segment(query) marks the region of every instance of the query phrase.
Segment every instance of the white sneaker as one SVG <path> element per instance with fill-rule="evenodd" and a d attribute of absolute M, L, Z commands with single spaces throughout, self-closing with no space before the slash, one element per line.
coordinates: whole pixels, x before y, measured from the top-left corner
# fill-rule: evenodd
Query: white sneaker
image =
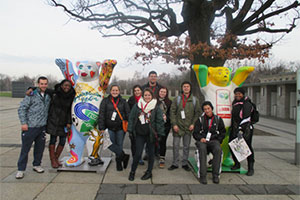
<path fill-rule="evenodd" d="M 33 170 L 37 172 L 38 173 L 43 173 L 44 171 L 44 169 L 40 166 L 33 166 Z"/>
<path fill-rule="evenodd" d="M 17 171 L 15 178 L 18 179 L 22 179 L 24 176 L 24 171 Z"/>

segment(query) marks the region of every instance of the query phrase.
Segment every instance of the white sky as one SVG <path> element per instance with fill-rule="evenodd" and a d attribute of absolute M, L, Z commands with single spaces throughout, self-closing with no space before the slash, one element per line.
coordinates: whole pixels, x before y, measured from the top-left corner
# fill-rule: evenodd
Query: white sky
<path fill-rule="evenodd" d="M 23 75 L 34 76 L 51 74 L 59 79 L 63 78 L 59 69 L 54 62 L 55 58 L 66 58 L 70 60 L 74 63 L 79 60 L 89 60 L 102 61 L 109 58 L 118 60 L 118 64 L 112 74 L 120 79 L 126 79 L 133 76 L 135 71 L 139 71 L 143 75 L 147 75 L 150 70 L 156 70 L 159 74 L 163 72 L 172 73 L 178 73 L 176 68 L 172 65 L 163 64 L 163 62 L 157 61 L 154 64 L 146 66 L 138 65 L 135 61 L 131 61 L 138 48 L 134 44 L 133 38 L 126 37 L 104 38 L 95 30 L 91 30 L 88 23 L 79 23 L 73 20 L 69 21 L 69 17 L 60 9 L 49 6 L 45 0 L 1 0 L 0 5 L 0 73 L 18 77 Z M 273 57 L 279 61 L 299 61 L 300 31 L 300 27 L 295 30 L 286 37 L 276 46 L 272 49 Z"/>

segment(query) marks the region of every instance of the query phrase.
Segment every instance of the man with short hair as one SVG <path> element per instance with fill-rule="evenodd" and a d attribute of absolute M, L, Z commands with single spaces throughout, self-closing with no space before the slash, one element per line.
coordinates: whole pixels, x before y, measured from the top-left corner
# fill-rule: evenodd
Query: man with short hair
<path fill-rule="evenodd" d="M 194 129 L 194 125 L 200 115 L 200 109 L 199 100 L 191 94 L 191 83 L 185 80 L 181 85 L 182 94 L 174 99 L 170 109 L 170 116 L 173 132 L 173 160 L 172 165 L 167 170 L 173 170 L 178 168 L 179 162 L 179 155 L 180 141 L 182 137 L 183 145 L 182 168 L 187 171 L 191 170 L 188 164 L 189 149 L 191 140 L 191 136 Z"/>
<path fill-rule="evenodd" d="M 146 88 L 150 88 L 154 94 L 155 98 L 156 97 L 158 96 L 158 92 L 161 87 L 161 86 L 162 85 L 158 84 L 157 79 L 157 72 L 155 71 L 150 71 L 148 75 L 148 83 L 142 86 L 143 91 Z"/>
<path fill-rule="evenodd" d="M 221 144 L 225 136 L 226 131 L 224 123 L 222 118 L 218 116 L 213 113 L 213 104 L 209 101 L 205 101 L 202 105 L 203 115 L 199 118 L 195 124 L 195 128 L 194 131 L 193 136 L 196 141 L 196 146 L 198 150 L 198 177 L 200 177 L 200 182 L 203 184 L 207 184 L 207 178 L 206 180 L 207 170 L 207 153 L 213 153 L 212 166 L 212 172 L 213 182 L 218 185 L 219 181 L 219 178 L 221 166 L 221 161 L 222 153 Z"/>
<path fill-rule="evenodd" d="M 48 114 L 48 111 L 51 99 L 49 95 L 45 93 L 48 86 L 48 79 L 44 76 L 39 77 L 37 82 L 38 86 L 33 92 L 33 96 L 26 96 L 20 104 L 18 111 L 19 118 L 20 120 L 22 133 L 21 137 L 22 141 L 22 145 L 20 155 L 18 162 L 18 171 L 16 175 L 16 179 L 23 179 L 28 159 L 28 154 L 33 142 L 35 142 L 34 151 L 33 170 L 38 173 L 42 173 L 45 171 L 41 166 L 41 162 L 45 146 L 45 142 L 46 140 L 45 136 L 45 132 Z"/>

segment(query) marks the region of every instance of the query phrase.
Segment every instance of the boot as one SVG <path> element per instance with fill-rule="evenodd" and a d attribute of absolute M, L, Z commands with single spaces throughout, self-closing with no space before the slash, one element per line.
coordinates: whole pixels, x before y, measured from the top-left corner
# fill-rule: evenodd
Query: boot
<path fill-rule="evenodd" d="M 54 168 L 58 168 L 59 166 L 57 162 L 56 163 L 55 150 L 55 145 L 49 145 L 49 153 L 51 162 L 51 166 Z"/>
<path fill-rule="evenodd" d="M 248 169 L 247 176 L 252 176 L 254 173 L 254 162 L 248 162 Z"/>
<path fill-rule="evenodd" d="M 129 178 L 129 181 L 133 181 L 135 177 L 135 172 L 130 172 L 129 176 L 128 180 Z"/>
<path fill-rule="evenodd" d="M 121 156 L 123 164 L 123 168 L 126 169 L 128 165 L 129 159 L 130 158 L 129 154 L 125 154 L 124 151 L 123 151 Z"/>
<path fill-rule="evenodd" d="M 122 171 L 123 170 L 122 163 L 122 157 L 116 157 L 116 167 L 117 171 Z"/>
<path fill-rule="evenodd" d="M 58 145 L 55 152 L 55 157 L 57 162 L 59 166 L 63 166 L 62 165 L 59 160 L 59 158 L 64 148 L 64 146 L 60 145 Z"/>

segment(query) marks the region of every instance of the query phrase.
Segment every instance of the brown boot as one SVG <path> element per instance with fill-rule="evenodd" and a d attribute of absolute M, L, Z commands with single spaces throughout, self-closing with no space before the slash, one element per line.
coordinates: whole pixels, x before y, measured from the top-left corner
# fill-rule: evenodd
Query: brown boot
<path fill-rule="evenodd" d="M 54 168 L 58 168 L 59 166 L 57 162 L 56 163 L 55 150 L 55 145 L 49 145 L 49 153 L 51 162 L 51 166 Z"/>
<path fill-rule="evenodd" d="M 64 148 L 64 146 L 60 145 L 58 145 L 55 152 L 55 157 L 59 166 L 63 166 L 62 165 L 59 160 L 59 158 Z"/>

